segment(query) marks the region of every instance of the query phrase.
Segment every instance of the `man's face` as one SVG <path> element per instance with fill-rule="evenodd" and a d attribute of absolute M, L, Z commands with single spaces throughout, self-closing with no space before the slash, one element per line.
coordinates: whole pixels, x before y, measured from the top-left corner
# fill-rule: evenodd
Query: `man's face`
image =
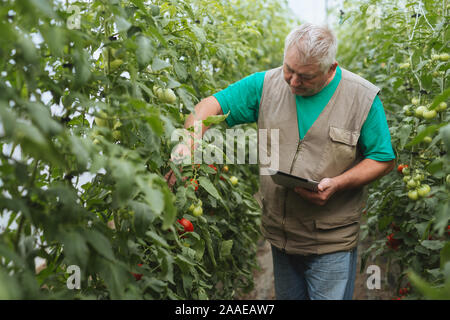
<path fill-rule="evenodd" d="M 283 66 L 284 78 L 289 85 L 292 93 L 296 95 L 305 96 L 311 96 L 316 94 L 321 91 L 323 87 L 327 84 L 334 71 L 333 67 L 324 72 L 320 69 L 320 65 L 315 61 L 309 61 L 305 64 L 301 64 L 300 61 L 298 52 L 296 48 L 290 48 L 286 53 Z"/>

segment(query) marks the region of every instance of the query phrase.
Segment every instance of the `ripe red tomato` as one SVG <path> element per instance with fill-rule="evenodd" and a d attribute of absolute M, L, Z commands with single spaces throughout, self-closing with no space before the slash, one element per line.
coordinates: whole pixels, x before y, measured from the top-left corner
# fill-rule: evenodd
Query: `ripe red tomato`
<path fill-rule="evenodd" d="M 394 232 L 387 236 L 387 238 L 386 245 L 390 248 L 391 248 L 396 251 L 401 243 L 402 243 L 402 240 L 400 239 L 395 239 L 394 237 Z"/>
<path fill-rule="evenodd" d="M 217 172 L 217 168 L 213 165 L 212 164 L 208 165 L 208 166 L 213 169 Z"/>
<path fill-rule="evenodd" d="M 137 274 L 132 272 L 132 275 L 135 277 L 136 281 L 140 280 L 142 278 L 143 274 Z M 139 267 L 142 267 L 143 264 L 138 264 Z"/>
<path fill-rule="evenodd" d="M 400 173 L 402 173 L 403 168 L 405 168 L 410 167 L 406 164 L 400 164 L 399 166 L 398 164 L 397 171 Z"/>
<path fill-rule="evenodd" d="M 191 179 L 190 178 L 191 185 L 192 183 L 195 187 L 195 191 L 199 190 L 198 189 L 198 185 L 199 185 L 197 180 Z"/>
<path fill-rule="evenodd" d="M 181 224 L 184 228 L 184 232 L 193 232 L 194 230 L 193 224 L 187 219 L 183 218 L 176 221 Z"/>

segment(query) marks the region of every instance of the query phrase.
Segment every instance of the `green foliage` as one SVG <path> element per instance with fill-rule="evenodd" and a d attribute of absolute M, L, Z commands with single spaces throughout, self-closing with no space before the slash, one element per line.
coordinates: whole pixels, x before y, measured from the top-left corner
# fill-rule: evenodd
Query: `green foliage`
<path fill-rule="evenodd" d="M 449 72 L 448 47 L 448 36 L 449 8 L 445 1 L 420 1 L 373 0 L 369 1 L 346 1 L 343 9 L 345 13 L 340 25 L 336 27 L 340 37 L 339 57 L 342 65 L 352 71 L 360 74 L 381 88 L 380 97 L 384 105 L 395 153 L 397 164 L 408 164 L 410 171 L 409 179 L 395 170 L 385 177 L 371 185 L 370 198 L 367 207 L 367 224 L 362 234 L 371 237 L 373 244 L 365 254 L 363 262 L 369 254 L 386 256 L 400 267 L 401 273 L 398 278 L 398 287 L 404 286 L 408 274 L 412 275 L 410 279 L 417 289 L 409 294 L 410 298 L 448 298 L 448 286 L 449 278 L 448 268 L 440 268 L 439 253 L 448 248 L 450 237 L 448 230 L 450 215 L 449 205 L 450 195 L 449 175 L 450 171 L 450 151 L 447 132 L 450 116 L 448 108 L 439 108 L 440 103 L 449 103 L 448 76 Z M 407 184 L 413 178 L 419 187 L 428 184 L 432 190 L 416 200 L 409 199 Z M 416 116 L 415 109 L 421 105 L 430 110 L 437 110 L 437 114 L 433 117 Z M 443 287 L 445 282 L 445 291 L 433 291 L 431 287 Z M 393 241 L 385 238 L 392 234 L 396 241 L 393 246 Z M 428 286 L 425 281 L 432 283 Z"/>
<path fill-rule="evenodd" d="M 2 218 L 8 220 L 7 227 L 0 232 L 0 299 L 203 299 L 234 298 L 236 291 L 252 288 L 252 271 L 256 266 L 256 244 L 260 212 L 251 195 L 257 186 L 256 168 L 231 166 L 229 173 L 221 173 L 222 166 L 217 165 L 217 173 L 206 165 L 183 168 L 182 176 L 200 181 L 200 188 L 196 191 L 179 178 L 172 191 L 163 177 L 174 166 L 169 164 L 173 130 L 183 126 L 185 115 L 190 113 L 197 102 L 249 74 L 282 64 L 283 38 L 288 32 L 291 20 L 285 16 L 286 3 L 276 0 L 257 1 L 251 0 L 221 1 L 189 0 L 154 1 L 146 5 L 142 0 L 76 2 L 70 10 L 62 1 L 20 1 L 6 0 L 0 8 L 0 66 L 0 121 L 0 205 Z M 66 267 L 77 264 L 81 270 L 81 290 L 68 290 Z M 175 221 L 184 217 L 194 223 L 194 232 L 180 234 L 182 227 Z M 204 216 L 190 216 L 188 206 L 202 200 Z M 36 275 L 36 257 L 44 258 L 47 266 Z M 232 174 L 244 181 L 234 188 L 226 181 Z M 174 95 L 166 93 L 162 100 L 155 87 L 172 90 Z M 209 120 L 211 124 L 222 125 L 223 117 Z M 138 282 L 132 274 L 143 274 Z"/>

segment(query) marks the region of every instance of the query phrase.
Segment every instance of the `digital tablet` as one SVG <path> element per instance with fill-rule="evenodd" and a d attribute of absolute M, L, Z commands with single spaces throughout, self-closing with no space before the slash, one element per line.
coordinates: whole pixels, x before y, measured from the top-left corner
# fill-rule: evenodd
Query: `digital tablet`
<path fill-rule="evenodd" d="M 289 174 L 281 171 L 269 169 L 272 174 L 271 175 L 272 179 L 276 184 L 284 186 L 293 189 L 297 187 L 301 187 L 313 191 L 318 191 L 318 186 L 319 182 L 314 181 L 300 177 Z"/>

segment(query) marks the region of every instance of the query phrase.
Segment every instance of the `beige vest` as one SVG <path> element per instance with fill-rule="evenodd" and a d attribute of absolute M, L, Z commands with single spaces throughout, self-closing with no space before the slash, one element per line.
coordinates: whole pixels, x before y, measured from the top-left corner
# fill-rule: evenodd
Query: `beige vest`
<path fill-rule="evenodd" d="M 295 98 L 284 79 L 282 67 L 266 71 L 258 119 L 258 129 L 269 129 L 267 148 L 263 149 L 271 151 L 270 129 L 279 129 L 279 170 L 295 175 L 318 181 L 326 177 L 332 178 L 341 174 L 361 161 L 362 155 L 357 143 L 361 129 L 379 89 L 368 81 L 342 68 L 342 78 L 335 92 L 329 102 L 303 138 L 299 139 L 296 103 Z M 263 208 L 261 230 L 266 239 L 272 244 L 290 254 L 320 254 L 353 249 L 357 244 L 360 226 L 360 215 L 367 198 L 367 187 L 341 191 L 334 194 L 324 206 L 319 206 L 305 200 L 292 190 L 275 184 L 269 175 L 260 175 L 260 190 L 256 196 Z M 260 168 L 265 167 L 260 163 Z"/>

